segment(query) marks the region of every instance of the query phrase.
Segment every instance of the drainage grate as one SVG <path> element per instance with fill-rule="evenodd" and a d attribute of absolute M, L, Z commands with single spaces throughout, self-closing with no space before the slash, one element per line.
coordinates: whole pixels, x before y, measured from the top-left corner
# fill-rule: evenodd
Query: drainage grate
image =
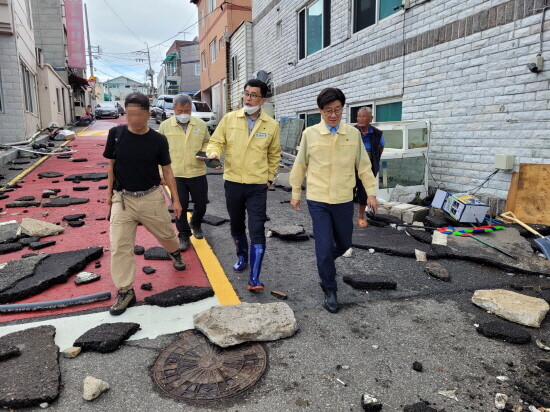
<path fill-rule="evenodd" d="M 195 330 L 187 330 L 180 335 L 181 339 L 172 344 L 163 351 L 154 364 L 152 373 L 153 379 L 163 393 L 173 398 L 184 401 L 201 402 L 215 401 L 238 395 L 253 386 L 263 374 L 267 365 L 267 353 L 261 345 L 256 343 L 251 343 L 229 348 L 221 348 L 213 344 L 201 333 Z"/>

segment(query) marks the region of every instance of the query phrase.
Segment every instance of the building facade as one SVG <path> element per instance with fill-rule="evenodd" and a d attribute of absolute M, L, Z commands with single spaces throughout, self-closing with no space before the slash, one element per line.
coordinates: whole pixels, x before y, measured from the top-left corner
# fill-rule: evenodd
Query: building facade
<path fill-rule="evenodd" d="M 33 28 L 33 21 L 30 0 L 8 0 L 0 2 L 0 139 L 0 143 L 12 143 L 24 140 L 31 136 L 40 128 L 39 107 L 37 88 L 37 66 Z"/>
<path fill-rule="evenodd" d="M 105 96 L 109 96 L 109 100 L 114 101 L 123 101 L 130 94 L 135 92 L 139 92 L 147 95 L 149 93 L 148 86 L 145 84 L 140 83 L 134 80 L 124 76 L 120 76 L 104 82 L 103 84 L 104 92 Z"/>
<path fill-rule="evenodd" d="M 427 162 L 431 173 L 430 186 L 440 185 L 451 191 L 462 192 L 475 188 L 494 170 L 494 158 L 497 153 L 514 154 L 516 170 L 520 163 L 550 163 L 550 89 L 550 71 L 548 67 L 540 72 L 531 72 L 527 66 L 538 53 L 547 61 L 550 57 L 550 22 L 542 22 L 545 0 L 458 0 L 438 1 L 414 0 L 403 2 L 408 9 L 401 7 L 401 0 L 347 0 L 343 1 L 313 0 L 297 2 L 289 0 L 253 0 L 254 46 L 254 67 L 271 73 L 275 89 L 274 101 L 276 116 L 301 116 L 309 124 L 319 122 L 315 96 L 325 87 L 338 87 L 348 96 L 343 121 L 354 122 L 358 107 L 372 106 L 376 122 L 427 120 L 431 130 Z M 480 194 L 505 199 L 512 173 L 501 171 L 482 186 Z"/>
<path fill-rule="evenodd" d="M 242 92 L 247 81 L 253 77 L 253 55 L 252 26 L 252 22 L 242 22 L 240 26 L 234 31 L 230 38 L 230 63 L 229 94 L 228 99 L 230 102 L 230 110 L 235 110 L 242 107 Z"/>
<path fill-rule="evenodd" d="M 226 113 L 229 105 L 228 94 L 228 83 L 226 79 L 230 77 L 229 51 L 226 45 L 231 35 L 243 21 L 251 21 L 251 0 L 235 0 L 228 2 L 221 0 L 191 0 L 191 3 L 196 4 L 198 11 L 200 73 L 200 85 L 201 99 L 209 103 L 219 119 Z"/>

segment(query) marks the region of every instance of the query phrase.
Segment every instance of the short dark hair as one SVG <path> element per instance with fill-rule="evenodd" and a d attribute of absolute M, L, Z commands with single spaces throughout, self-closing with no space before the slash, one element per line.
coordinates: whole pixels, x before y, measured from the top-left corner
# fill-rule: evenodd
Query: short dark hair
<path fill-rule="evenodd" d="M 268 89 L 268 87 L 266 83 L 258 79 L 251 79 L 249 80 L 248 80 L 244 87 L 245 91 L 247 86 L 253 87 L 260 88 L 261 93 L 261 97 L 263 98 L 267 97 Z"/>
<path fill-rule="evenodd" d="M 150 107 L 150 103 L 148 97 L 142 93 L 138 92 L 136 92 L 129 94 L 125 99 L 125 107 L 128 107 L 129 104 L 132 104 L 137 105 L 144 110 L 145 110 L 149 111 Z"/>
<path fill-rule="evenodd" d="M 320 92 L 317 98 L 317 102 L 318 106 L 321 110 L 327 105 L 335 101 L 340 101 L 343 107 L 345 104 L 346 99 L 344 93 L 340 89 L 336 88 L 326 88 Z"/>

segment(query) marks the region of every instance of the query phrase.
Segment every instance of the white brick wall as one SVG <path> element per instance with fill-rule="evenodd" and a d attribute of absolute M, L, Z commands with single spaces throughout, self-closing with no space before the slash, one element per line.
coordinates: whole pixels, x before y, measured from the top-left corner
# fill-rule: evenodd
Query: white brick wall
<path fill-rule="evenodd" d="M 340 87 L 347 96 L 348 104 L 353 105 L 363 102 L 397 98 L 403 100 L 403 120 L 430 120 L 432 127 L 429 157 L 432 171 L 436 180 L 451 191 L 465 191 L 478 185 L 493 171 L 494 153 L 516 154 L 516 171 L 520 163 L 550 163 L 550 35 L 550 21 L 545 24 L 543 54 L 547 68 L 540 74 L 530 73 L 525 66 L 537 52 L 541 12 L 492 28 L 354 71 L 310 86 L 299 87 L 275 97 L 276 117 L 294 115 L 316 108 L 316 96 L 323 87 Z M 394 14 L 375 25 L 353 34 L 350 29 L 350 1 L 332 2 L 331 46 L 301 60 L 295 66 L 287 64 L 297 58 L 297 10 L 307 2 L 282 0 L 254 25 L 254 69 L 272 72 L 275 84 L 279 86 L 402 40 L 404 31 L 406 39 L 507 2 L 503 0 L 453 0 L 424 3 L 407 11 Z M 509 187 L 511 173 L 499 172 L 481 192 L 488 195 L 505 198 Z M 258 17 L 271 0 L 253 0 L 253 19 Z M 275 40 L 275 26 L 280 19 L 283 26 L 283 39 Z M 542 6 L 542 0 L 532 0 L 531 4 Z M 344 112 L 344 120 L 350 115 Z"/>

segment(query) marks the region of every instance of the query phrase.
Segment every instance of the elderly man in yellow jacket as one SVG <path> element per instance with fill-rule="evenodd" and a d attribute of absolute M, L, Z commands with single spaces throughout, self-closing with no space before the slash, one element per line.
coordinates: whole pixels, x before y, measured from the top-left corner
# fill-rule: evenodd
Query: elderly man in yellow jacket
<path fill-rule="evenodd" d="M 206 150 L 207 158 L 218 159 L 225 151 L 224 183 L 227 209 L 230 217 L 231 233 L 236 246 L 237 261 L 233 268 L 234 272 L 242 272 L 247 268 L 249 247 L 246 234 L 245 213 L 248 213 L 248 226 L 250 238 L 250 270 L 247 288 L 254 291 L 265 289 L 260 280 L 261 267 L 265 252 L 265 231 L 267 191 L 274 179 L 280 158 L 280 139 L 278 123 L 260 109 L 266 100 L 268 88 L 264 82 L 254 79 L 245 84 L 243 100 L 244 108 L 227 114 L 223 117 L 212 136 Z"/>
<path fill-rule="evenodd" d="M 338 311 L 335 259 L 351 247 L 354 208 L 353 203 L 353 191 L 355 184 L 355 170 L 367 191 L 367 204 L 376 211 L 378 207 L 375 191 L 375 178 L 372 172 L 370 160 L 357 129 L 341 122 L 345 98 L 343 92 L 336 88 L 326 88 L 318 95 L 317 102 L 322 118 L 321 122 L 304 130 L 297 155 L 289 177 L 292 188 L 292 197 L 291 204 L 295 210 L 300 211 L 302 186 L 303 180 L 307 175 L 307 201 L 313 227 L 318 272 L 321 280 L 321 287 L 325 294 L 324 308 L 334 314 Z"/>
<path fill-rule="evenodd" d="M 176 181 L 178 194 L 183 212 L 180 217 L 176 219 L 180 249 L 183 251 L 187 250 L 190 244 L 191 228 L 196 239 L 203 239 L 203 234 L 201 224 L 206 211 L 208 195 L 208 188 L 205 162 L 197 158 L 197 152 L 205 151 L 210 137 L 206 123 L 198 118 L 191 116 L 193 103 L 191 97 L 185 94 L 181 94 L 174 97 L 173 102 L 174 115 L 161 123 L 159 130 L 168 140 L 170 156 L 172 160 L 172 167 Z M 187 218 L 187 210 L 189 201 L 190 194 L 194 204 L 190 227 Z"/>

